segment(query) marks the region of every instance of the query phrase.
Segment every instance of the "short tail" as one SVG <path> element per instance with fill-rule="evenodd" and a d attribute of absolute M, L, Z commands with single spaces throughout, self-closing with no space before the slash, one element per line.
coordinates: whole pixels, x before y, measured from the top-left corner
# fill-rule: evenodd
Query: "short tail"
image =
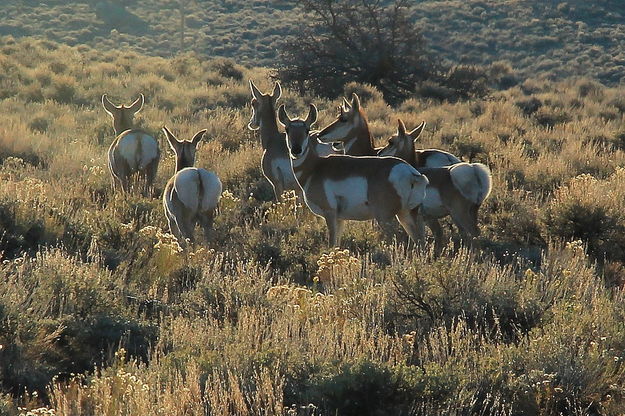
<path fill-rule="evenodd" d="M 464 197 L 478 206 L 482 204 L 489 195 L 492 189 L 492 177 L 490 169 L 486 165 L 479 163 L 460 163 L 451 167 L 450 171 L 451 179 L 455 187 Z"/>

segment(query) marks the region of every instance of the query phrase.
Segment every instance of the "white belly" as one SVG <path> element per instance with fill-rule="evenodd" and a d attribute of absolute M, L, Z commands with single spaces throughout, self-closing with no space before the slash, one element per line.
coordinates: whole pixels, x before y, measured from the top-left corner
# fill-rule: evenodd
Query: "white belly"
<path fill-rule="evenodd" d="M 425 198 L 423 202 L 422 209 L 424 216 L 432 218 L 440 218 L 448 215 L 448 212 L 443 205 L 440 195 L 437 189 L 429 185 L 426 189 L 426 193 Z"/>
<path fill-rule="evenodd" d="M 368 184 L 366 179 L 355 177 L 337 181 L 333 180 L 328 180 L 324 181 L 324 190 L 330 206 L 336 209 L 338 217 L 342 219 L 355 220 L 367 220 L 373 218 L 368 200 Z"/>

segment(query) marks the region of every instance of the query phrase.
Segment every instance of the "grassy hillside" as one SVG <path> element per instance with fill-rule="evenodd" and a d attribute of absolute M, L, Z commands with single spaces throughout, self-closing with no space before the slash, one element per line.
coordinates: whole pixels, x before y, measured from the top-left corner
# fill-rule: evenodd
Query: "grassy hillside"
<path fill-rule="evenodd" d="M 111 50 L 128 49 L 147 54 L 167 57 L 182 51 L 193 51 L 208 57 L 230 57 L 249 65 L 275 66 L 281 38 L 297 31 L 305 24 L 303 15 L 292 0 L 208 0 L 193 2 L 186 6 L 185 44 L 181 49 L 180 36 L 180 2 L 168 0 L 136 0 L 125 2 L 87 0 L 72 2 L 53 0 L 42 3 L 33 1 L 7 0 L 0 11 L 0 35 L 39 36 L 72 45 L 82 44 Z M 611 84 L 619 83 L 625 72 L 625 12 L 620 0 L 583 1 L 501 0 L 427 0 L 416 2 L 414 20 L 417 27 L 423 30 L 433 50 L 443 59 L 452 63 L 488 64 L 507 59 L 523 78 L 543 73 L 560 78 L 575 75 L 592 77 Z M 120 8 L 119 4 L 127 4 L 126 10 Z"/>
<path fill-rule="evenodd" d="M 225 60 L 201 61 L 190 55 L 167 59 L 36 40 L 5 37 L 0 38 L 0 397 L 0 414 L 28 413 L 67 415 L 260 415 L 384 415 L 482 414 L 489 415 L 621 414 L 625 405 L 624 382 L 625 315 L 623 294 L 625 251 L 625 91 L 584 79 L 559 82 L 535 78 L 485 99 L 452 104 L 412 99 L 392 109 L 371 88 L 357 85 L 379 144 L 394 131 L 399 116 L 411 127 L 427 120 L 422 146 L 444 148 L 468 160 L 486 162 L 493 170 L 495 189 L 480 212 L 483 233 L 472 252 L 451 243 L 443 257 L 406 247 L 406 235 L 397 228 L 395 240 L 387 241 L 371 222 L 348 223 L 342 251 L 325 249 L 325 225 L 292 199 L 276 204 L 260 171 L 260 139 L 246 128 L 250 115 L 248 77 L 267 90 L 271 84 L 265 69 L 247 69 Z M 160 200 L 112 193 L 105 152 L 113 139 L 112 123 L 98 101 L 104 91 L 115 101 L 129 102 L 142 91 L 148 99 L 137 123 L 158 137 L 164 154 L 156 181 L 159 193 L 173 171 L 174 160 L 159 130 L 165 124 L 182 139 L 206 127 L 209 139 L 200 146 L 198 165 L 217 172 L 225 189 L 211 244 L 184 253 L 168 233 Z M 286 91 L 283 99 L 292 115 L 303 112 L 311 100 L 319 106 L 321 127 L 333 119 L 336 103 Z"/>

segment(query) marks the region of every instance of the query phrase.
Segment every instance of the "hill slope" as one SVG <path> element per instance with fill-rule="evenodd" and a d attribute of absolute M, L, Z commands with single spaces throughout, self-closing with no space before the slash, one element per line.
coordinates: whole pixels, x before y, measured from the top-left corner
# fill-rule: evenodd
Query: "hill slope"
<path fill-rule="evenodd" d="M 620 82 L 625 73 L 625 11 L 620 0 L 603 0 L 591 2 L 576 0 L 566 2 L 534 0 L 424 0 L 416 4 L 415 24 L 424 31 L 432 47 L 442 58 L 453 63 L 487 64 L 494 61 L 507 60 L 524 76 L 543 73 L 559 77 L 574 75 L 588 76 L 612 84 Z M 33 1 L 7 0 L 0 11 L 0 34 L 40 36 L 70 44 L 84 43 L 94 47 L 109 49 L 131 49 L 151 55 L 170 56 L 181 50 L 180 31 L 180 14 L 177 2 L 162 0 L 135 0 L 128 3 L 125 11 L 114 3 L 93 1 L 73 2 L 54 0 L 43 3 Z M 275 66 L 280 38 L 297 31 L 305 18 L 292 0 L 213 0 L 194 3 L 187 6 L 184 51 L 195 51 L 201 55 L 230 57 L 249 65 Z"/>

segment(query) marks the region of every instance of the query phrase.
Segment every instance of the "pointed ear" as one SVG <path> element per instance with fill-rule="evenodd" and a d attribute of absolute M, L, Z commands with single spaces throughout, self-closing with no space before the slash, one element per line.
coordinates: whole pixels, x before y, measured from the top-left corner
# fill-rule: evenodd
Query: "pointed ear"
<path fill-rule="evenodd" d="M 113 116 L 114 113 L 117 108 L 108 98 L 107 94 L 103 94 L 102 97 L 102 104 L 105 110 L 109 115 Z"/>
<path fill-rule="evenodd" d="M 191 140 L 192 143 L 197 146 L 197 145 L 207 131 L 207 129 L 202 129 L 195 134 Z"/>
<path fill-rule="evenodd" d="M 290 119 L 286 112 L 285 105 L 283 104 L 279 106 L 278 113 L 278 119 L 281 124 L 286 127 L 290 124 Z"/>
<path fill-rule="evenodd" d="M 317 109 L 315 105 L 311 103 L 309 107 L 309 111 L 307 117 L 305 121 L 308 127 L 311 127 L 317 120 L 318 113 Z"/>
<path fill-rule="evenodd" d="M 352 94 L 352 99 L 351 106 L 354 110 L 359 111 L 360 107 L 360 100 L 357 94 L 355 93 Z"/>
<path fill-rule="evenodd" d="M 282 93 L 282 89 L 280 83 L 276 81 L 274 88 L 271 95 L 272 95 L 272 98 L 274 101 L 275 102 L 281 97 Z"/>
<path fill-rule="evenodd" d="M 258 88 L 255 85 L 251 79 L 250 78 L 249 83 L 253 98 L 259 99 L 262 95 L 262 94 Z"/>
<path fill-rule="evenodd" d="M 349 111 L 350 108 L 351 110 L 351 104 L 344 96 L 343 99 L 343 103 L 342 105 L 345 111 Z"/>
<path fill-rule="evenodd" d="M 172 150 L 173 150 L 175 154 L 177 152 L 177 148 L 180 143 L 178 140 L 169 129 L 165 126 L 162 129 Z"/>
<path fill-rule="evenodd" d="M 409 133 L 410 137 L 415 141 L 417 140 L 423 131 L 425 127 L 426 123 L 425 121 L 422 121 L 422 123 Z"/>
<path fill-rule="evenodd" d="M 135 114 L 140 111 L 144 104 L 145 99 L 143 94 L 140 94 L 140 97 L 135 100 L 128 108 Z"/>
<path fill-rule="evenodd" d="M 400 119 L 398 119 L 398 126 L 397 133 L 398 131 L 398 136 L 405 136 L 406 134 L 406 128 L 404 122 Z"/>

